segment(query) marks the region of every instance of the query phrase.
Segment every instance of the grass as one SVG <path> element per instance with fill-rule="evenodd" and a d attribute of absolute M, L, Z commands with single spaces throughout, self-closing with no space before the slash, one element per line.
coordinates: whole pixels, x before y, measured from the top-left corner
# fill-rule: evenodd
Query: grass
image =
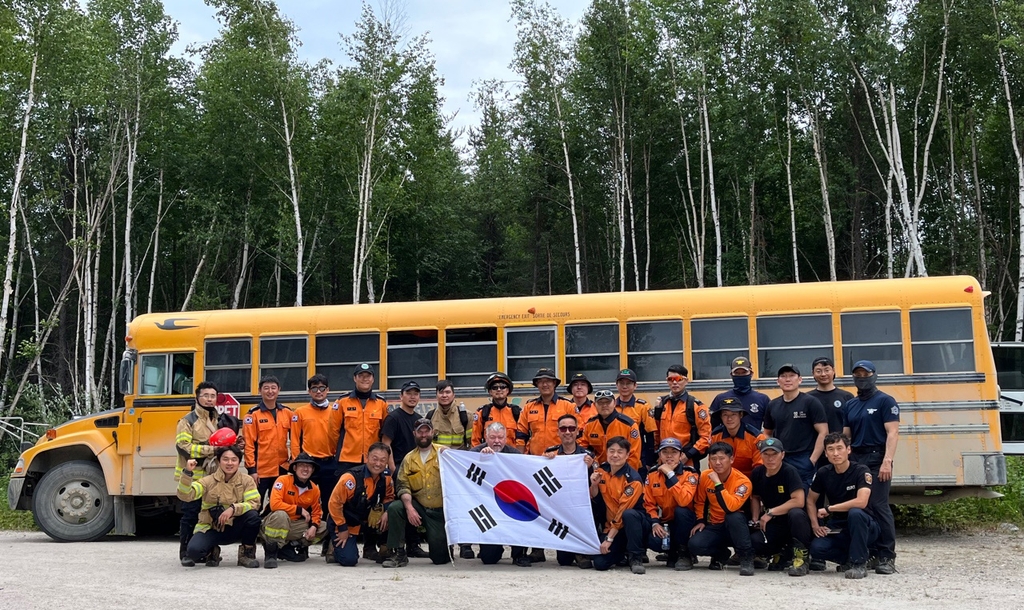
<path fill-rule="evenodd" d="M 1004 495 L 998 499 L 964 498 L 949 502 L 931 505 L 909 505 L 897 506 L 894 512 L 898 528 L 916 528 L 950 530 L 962 530 L 995 527 L 1002 523 L 1011 523 L 1024 527 L 1024 456 L 1007 456 L 1007 485 L 993 488 L 997 492 Z"/>
<path fill-rule="evenodd" d="M 31 512 L 27 511 L 16 511 L 9 508 L 6 499 L 0 503 L 0 530 L 33 531 L 37 530 Z M 0 479 L 0 489 L 6 491 L 9 480 L 9 475 L 5 474 Z"/>

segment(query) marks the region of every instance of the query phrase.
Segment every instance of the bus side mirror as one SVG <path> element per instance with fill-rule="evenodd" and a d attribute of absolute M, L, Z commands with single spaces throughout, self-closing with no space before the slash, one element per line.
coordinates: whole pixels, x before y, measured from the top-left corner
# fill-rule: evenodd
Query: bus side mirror
<path fill-rule="evenodd" d="M 136 350 L 126 350 L 120 363 L 118 378 L 118 389 L 122 395 L 128 395 L 132 394 L 133 390 L 132 384 L 134 375 L 134 366 L 137 354 Z"/>

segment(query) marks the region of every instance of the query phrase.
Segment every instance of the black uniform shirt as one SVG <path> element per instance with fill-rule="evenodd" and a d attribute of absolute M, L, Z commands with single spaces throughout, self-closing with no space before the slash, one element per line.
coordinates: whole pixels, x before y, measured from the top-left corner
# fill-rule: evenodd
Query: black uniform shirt
<path fill-rule="evenodd" d="M 811 486 L 811 490 L 817 493 L 822 494 L 827 498 L 827 506 L 842 503 L 856 498 L 859 490 L 863 488 L 870 489 L 873 481 L 872 476 L 867 466 L 853 462 L 850 462 L 846 471 L 842 473 L 836 473 L 834 465 L 830 464 L 819 469 Z M 847 512 L 831 513 L 830 523 L 841 523 L 847 520 Z M 863 509 L 873 516 L 869 506 Z"/>
<path fill-rule="evenodd" d="M 843 428 L 843 424 L 842 407 L 855 396 L 847 391 L 839 388 L 835 388 L 827 392 L 816 389 L 809 391 L 807 394 L 816 398 L 821 402 L 828 418 L 828 429 L 829 433 L 842 432 Z"/>
<path fill-rule="evenodd" d="M 751 473 L 752 491 L 753 495 L 759 497 L 763 507 L 762 512 L 766 508 L 773 508 L 790 501 L 792 492 L 803 489 L 803 484 L 799 472 L 792 465 L 783 463 L 781 469 L 773 476 L 769 476 L 764 465 L 756 466 Z M 795 510 L 803 510 L 802 506 Z"/>

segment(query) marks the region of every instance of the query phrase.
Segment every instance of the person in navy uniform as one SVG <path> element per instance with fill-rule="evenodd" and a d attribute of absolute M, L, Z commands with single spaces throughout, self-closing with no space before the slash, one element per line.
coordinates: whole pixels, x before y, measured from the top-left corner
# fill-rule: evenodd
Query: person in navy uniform
<path fill-rule="evenodd" d="M 712 415 L 712 428 L 721 425 L 720 409 L 722 400 L 726 398 L 736 398 L 745 408 L 744 424 L 749 424 L 760 430 L 770 399 L 767 395 L 752 389 L 751 385 L 752 375 L 752 366 L 748 358 L 740 356 L 734 359 L 731 364 L 731 378 L 733 382 L 733 388 L 719 394 L 713 400 L 709 410 Z"/>

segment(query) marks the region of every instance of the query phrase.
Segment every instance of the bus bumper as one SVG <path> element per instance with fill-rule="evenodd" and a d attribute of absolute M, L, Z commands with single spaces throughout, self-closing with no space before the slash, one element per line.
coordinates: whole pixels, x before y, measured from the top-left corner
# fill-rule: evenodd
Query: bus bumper
<path fill-rule="evenodd" d="M 1007 470 L 1005 456 L 1001 453 L 962 453 L 964 486 L 1000 486 L 1007 484 Z"/>
<path fill-rule="evenodd" d="M 25 477 L 12 478 L 9 481 L 8 489 L 7 491 L 9 507 L 12 510 L 17 510 L 25 482 Z"/>

